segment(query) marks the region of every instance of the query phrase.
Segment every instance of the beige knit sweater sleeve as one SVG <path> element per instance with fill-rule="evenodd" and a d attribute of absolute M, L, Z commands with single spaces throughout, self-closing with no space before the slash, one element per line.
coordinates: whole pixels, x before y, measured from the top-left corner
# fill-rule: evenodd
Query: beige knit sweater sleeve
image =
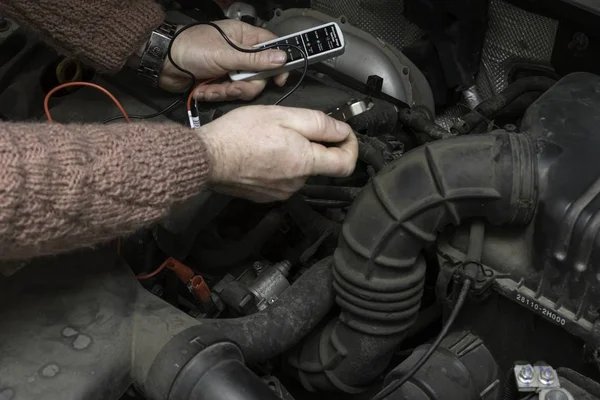
<path fill-rule="evenodd" d="M 95 244 L 130 233 L 161 218 L 173 204 L 187 199 L 198 193 L 206 183 L 209 167 L 209 159 L 204 144 L 192 130 L 176 125 L 161 124 L 97 125 L 20 124 L 0 122 L 0 259 L 17 259 L 57 253 Z M 148 37 L 152 29 L 160 24 L 165 15 L 155 0 L 0 0 L 0 15 L 9 16 L 39 33 L 42 38 L 62 50 L 101 70 L 112 71 L 119 70 Z"/>
<path fill-rule="evenodd" d="M 116 71 L 123 67 L 129 57 L 139 49 L 154 28 L 160 25 L 164 18 L 163 10 L 155 0 L 0 0 L 0 14 L 7 15 L 39 33 L 41 38 L 63 52 L 76 57 L 102 71 Z"/>
<path fill-rule="evenodd" d="M 173 204 L 185 200 L 198 193 L 206 183 L 210 165 L 206 149 L 199 136 L 188 128 L 172 124 L 79 125 L 0 123 L 0 259 L 17 259 L 57 253 L 91 245 L 130 233 L 161 218 Z"/>

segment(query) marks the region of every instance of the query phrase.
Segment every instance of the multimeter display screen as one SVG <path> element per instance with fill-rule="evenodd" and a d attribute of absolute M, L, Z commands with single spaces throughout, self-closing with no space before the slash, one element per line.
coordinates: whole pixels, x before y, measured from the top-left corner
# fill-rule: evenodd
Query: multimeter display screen
<path fill-rule="evenodd" d="M 297 49 L 285 46 L 277 46 L 280 44 L 288 44 L 296 46 L 304 50 L 309 57 L 323 53 L 332 50 L 340 48 L 342 44 L 335 25 L 331 25 L 308 32 L 296 36 L 290 37 L 284 40 L 270 44 L 269 47 L 274 45 L 279 49 L 287 52 L 288 56 L 287 62 L 297 61 L 303 58 L 302 54 Z"/>

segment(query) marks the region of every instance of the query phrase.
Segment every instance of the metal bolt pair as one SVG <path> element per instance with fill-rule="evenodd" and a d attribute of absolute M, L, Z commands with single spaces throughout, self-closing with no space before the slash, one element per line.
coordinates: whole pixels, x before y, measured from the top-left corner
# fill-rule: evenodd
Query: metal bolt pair
<path fill-rule="evenodd" d="M 518 378 L 522 383 L 529 384 L 533 382 L 535 375 L 535 371 L 533 367 L 529 365 L 526 365 L 520 370 Z M 549 385 L 553 384 L 555 380 L 555 376 L 552 367 L 541 367 L 540 370 L 540 382 L 545 385 Z"/>

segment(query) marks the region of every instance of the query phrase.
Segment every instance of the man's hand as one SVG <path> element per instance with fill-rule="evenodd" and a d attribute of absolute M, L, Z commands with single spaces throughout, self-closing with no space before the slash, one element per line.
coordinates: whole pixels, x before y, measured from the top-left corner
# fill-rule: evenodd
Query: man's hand
<path fill-rule="evenodd" d="M 310 175 L 321 175 L 335 177 L 345 177 L 353 173 L 358 155 L 358 141 L 351 128 L 347 124 L 335 120 L 318 111 L 274 106 L 252 106 L 237 109 L 200 129 L 199 133 L 206 143 L 213 162 L 210 180 L 215 190 L 219 192 L 249 199 L 258 202 L 285 200 L 302 187 Z M 326 147 L 323 143 L 331 145 Z"/>
<path fill-rule="evenodd" d="M 214 27 L 201 25 L 190 28 L 177 37 L 172 47 L 172 55 L 175 62 L 182 68 L 191 72 L 200 80 L 222 76 L 232 71 L 239 70 L 257 71 L 274 69 L 282 66 L 286 60 L 286 53 L 278 50 L 269 50 L 258 53 L 245 53 L 237 51 L 228 44 Z M 206 101 L 252 100 L 265 88 L 267 82 L 263 80 L 244 82 L 228 82 L 203 86 L 196 94 L 197 100 Z M 227 35 L 233 42 L 243 48 L 250 48 L 254 45 L 277 38 L 272 32 L 235 20 L 224 20 L 215 22 Z M 190 85 L 190 77 L 177 69 L 167 60 L 161 74 L 159 83 L 162 88 L 172 91 L 182 91 Z M 282 87 L 285 83 L 289 74 L 283 74 L 275 78 L 275 82 Z"/>

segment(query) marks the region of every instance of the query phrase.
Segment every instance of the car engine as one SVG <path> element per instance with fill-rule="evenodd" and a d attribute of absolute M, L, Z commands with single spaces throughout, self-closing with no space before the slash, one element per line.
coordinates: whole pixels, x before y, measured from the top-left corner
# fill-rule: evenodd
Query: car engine
<path fill-rule="evenodd" d="M 261 205 L 208 191 L 175 209 L 160 224 L 114 243 L 65 255 L 3 264 L 0 269 L 0 400 L 59 399 L 237 400 L 350 399 L 600 400 L 600 197 L 600 109 L 599 4 L 584 0 L 476 0 L 312 0 L 222 2 L 164 1 L 172 21 L 179 24 L 233 18 L 264 27 L 282 36 L 334 21 L 340 25 L 346 39 L 346 54 L 310 67 L 305 77 L 294 73 L 289 80 L 301 86 L 282 105 L 320 110 L 353 126 L 361 147 L 356 172 L 349 178 L 314 177 L 289 201 Z M 78 79 L 108 87 L 130 113 L 188 124 L 188 117 L 177 96 L 140 84 L 131 70 L 107 77 L 58 54 L 20 24 L 0 16 L 0 119 L 14 121 L 43 121 L 43 98 L 57 83 Z M 50 105 L 54 120 L 67 123 L 110 121 L 118 111 L 98 92 L 83 88 L 57 92 Z M 198 120 L 204 125 L 249 102 L 198 104 Z M 289 89 L 270 85 L 252 104 L 272 104 Z"/>

